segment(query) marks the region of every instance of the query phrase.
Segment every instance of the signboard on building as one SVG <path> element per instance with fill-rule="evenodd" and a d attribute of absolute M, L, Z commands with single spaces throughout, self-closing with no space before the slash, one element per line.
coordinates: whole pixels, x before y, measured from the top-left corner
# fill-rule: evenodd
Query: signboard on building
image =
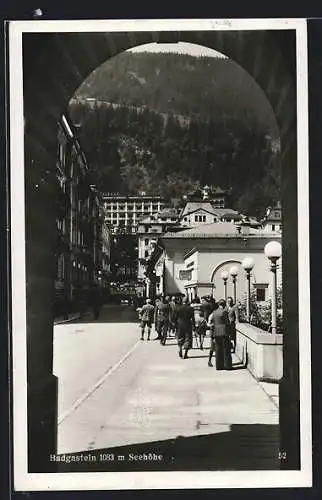
<path fill-rule="evenodd" d="M 179 279 L 182 280 L 190 280 L 191 278 L 191 270 L 180 270 L 179 273 Z"/>

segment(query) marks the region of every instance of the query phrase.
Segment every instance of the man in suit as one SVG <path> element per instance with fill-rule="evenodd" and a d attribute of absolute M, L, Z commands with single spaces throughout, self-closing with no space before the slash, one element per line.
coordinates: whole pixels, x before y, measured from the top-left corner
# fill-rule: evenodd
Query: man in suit
<path fill-rule="evenodd" d="M 216 362 L 216 370 L 230 370 L 232 367 L 232 363 L 229 332 L 229 319 L 225 300 L 221 299 L 218 303 L 218 307 L 212 312 L 208 319 L 208 324 L 211 330 L 211 346 L 208 361 L 208 366 L 212 367 L 212 359 L 213 353 L 215 350 Z"/>
<path fill-rule="evenodd" d="M 179 304 L 176 310 L 177 337 L 179 349 L 179 357 L 186 359 L 188 358 L 188 352 L 192 347 L 192 332 L 195 327 L 194 313 L 193 309 L 190 305 L 187 297 L 184 297 L 181 304 Z M 184 355 L 182 354 L 184 349 Z"/>
<path fill-rule="evenodd" d="M 169 330 L 169 334 L 174 333 L 175 336 L 177 327 L 176 322 L 176 315 L 177 303 L 176 298 L 174 295 L 169 302 L 170 312 L 170 317 Z"/>

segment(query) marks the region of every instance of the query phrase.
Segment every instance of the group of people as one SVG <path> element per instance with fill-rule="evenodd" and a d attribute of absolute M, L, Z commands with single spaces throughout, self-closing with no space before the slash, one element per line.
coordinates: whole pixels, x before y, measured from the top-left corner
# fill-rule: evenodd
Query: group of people
<path fill-rule="evenodd" d="M 189 351 L 192 347 L 194 334 L 200 349 L 204 350 L 204 340 L 209 329 L 211 341 L 208 360 L 208 366 L 212 367 L 212 359 L 215 354 L 216 369 L 220 370 L 224 369 L 229 370 L 233 367 L 231 353 L 235 351 L 236 341 L 236 332 L 237 310 L 231 297 L 226 300 L 222 299 L 218 301 L 211 297 L 196 298 L 190 303 L 188 297 L 166 296 L 156 298 L 154 306 L 151 299 L 146 299 L 146 303 L 138 309 L 140 321 L 141 335 L 143 341 L 147 329 L 147 340 L 150 340 L 152 325 L 154 323 L 157 336 L 154 340 L 159 340 L 161 345 L 165 345 L 167 337 L 172 334 L 176 337 L 179 349 L 178 353 L 180 358 L 187 359 Z"/>

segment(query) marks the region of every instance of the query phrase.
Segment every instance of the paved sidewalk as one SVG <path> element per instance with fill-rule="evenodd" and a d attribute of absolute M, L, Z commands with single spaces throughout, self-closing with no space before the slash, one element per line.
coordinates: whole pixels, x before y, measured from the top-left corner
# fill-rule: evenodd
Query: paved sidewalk
<path fill-rule="evenodd" d="M 207 366 L 207 350 L 203 352 L 196 349 L 190 351 L 191 357 L 186 360 L 179 359 L 174 339 L 163 347 L 157 342 L 137 342 L 138 328 L 132 324 L 127 324 L 125 329 L 132 332 L 136 343 L 127 357 L 103 378 L 96 388 L 68 416 L 59 426 L 59 453 L 74 453 L 87 451 L 97 455 L 104 453 L 120 453 L 127 457 L 129 452 L 158 451 L 164 456 L 162 464 L 138 464 L 97 462 L 80 464 L 64 464 L 62 470 L 169 470 L 192 469 L 233 470 L 278 469 L 278 447 L 279 443 L 278 408 L 246 369 L 242 368 L 235 358 L 233 371 L 218 371 Z"/>

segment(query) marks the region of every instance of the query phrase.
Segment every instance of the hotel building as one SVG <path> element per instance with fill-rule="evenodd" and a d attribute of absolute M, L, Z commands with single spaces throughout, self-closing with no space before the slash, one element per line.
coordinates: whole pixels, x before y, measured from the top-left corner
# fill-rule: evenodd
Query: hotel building
<path fill-rule="evenodd" d="M 144 193 L 136 196 L 127 196 L 116 193 L 107 193 L 103 195 L 103 203 L 105 214 L 105 221 L 111 229 L 112 233 L 118 233 L 122 228 L 125 232 L 135 234 L 137 229 L 138 221 L 144 217 L 149 217 L 157 214 L 164 208 L 164 200 L 159 196 L 149 196 Z"/>

